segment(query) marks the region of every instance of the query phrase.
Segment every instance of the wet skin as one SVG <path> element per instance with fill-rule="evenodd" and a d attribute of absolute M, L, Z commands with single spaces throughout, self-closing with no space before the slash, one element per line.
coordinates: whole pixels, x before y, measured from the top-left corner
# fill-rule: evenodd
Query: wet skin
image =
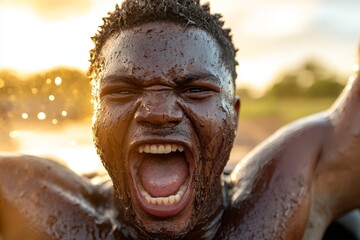
<path fill-rule="evenodd" d="M 95 143 L 101 158 L 112 180 L 96 186 L 63 167 L 48 160 L 25 156 L 0 157 L 0 235 L 5 239 L 143 239 L 149 238 L 226 239 L 319 239 L 329 223 L 343 213 L 360 205 L 360 163 L 360 123 L 360 78 L 350 82 L 334 106 L 326 112 L 298 121 L 280 130 L 242 159 L 228 178 L 222 178 L 222 172 L 228 158 L 235 134 L 240 103 L 234 96 L 234 89 L 230 73 L 223 64 L 220 55 L 220 49 L 215 40 L 205 32 L 194 27 L 186 28 L 167 23 L 152 23 L 129 29 L 109 38 L 102 50 L 103 65 L 94 89 L 96 98 L 94 124 Z M 154 197 L 167 197 L 182 188 L 186 189 L 177 204 L 149 204 L 141 192 L 142 187 Z M 156 154 L 144 153 L 146 145 L 165 145 L 175 145 L 176 152 Z"/>
<path fill-rule="evenodd" d="M 94 132 L 97 147 L 116 189 L 122 200 L 119 206 L 128 222 L 135 221 L 135 225 L 157 236 L 161 233 L 175 235 L 180 235 L 192 229 L 193 223 L 209 219 L 220 212 L 223 204 L 213 193 L 217 192 L 221 197 L 221 182 L 220 177 L 229 155 L 231 143 L 234 140 L 239 102 L 235 98 L 231 76 L 221 60 L 219 47 L 210 35 L 195 28 L 186 29 L 172 24 L 151 23 L 122 32 L 109 39 L 103 49 L 104 70 L 100 75 L 97 88 L 99 100 L 95 110 Z M 175 144 L 184 147 L 183 158 L 187 163 L 185 181 L 186 190 L 183 197 L 177 205 L 163 207 L 147 203 L 140 193 L 141 169 L 145 157 L 138 153 L 138 148 L 147 144 Z M 206 183 L 212 188 L 202 188 Z M 169 161 L 173 157 L 169 157 L 163 161 Z M 145 189 L 145 180 L 141 182 Z"/>

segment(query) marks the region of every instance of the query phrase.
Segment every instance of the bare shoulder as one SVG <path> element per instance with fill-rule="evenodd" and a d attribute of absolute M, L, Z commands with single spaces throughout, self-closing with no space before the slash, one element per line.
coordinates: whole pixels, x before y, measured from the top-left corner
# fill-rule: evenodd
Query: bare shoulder
<path fill-rule="evenodd" d="M 33 179 L 34 181 L 34 176 L 39 179 L 46 178 L 46 180 L 59 180 L 63 182 L 74 180 L 76 180 L 76 183 L 84 183 L 82 178 L 81 178 L 65 167 L 56 162 L 51 160 L 33 156 L 21 155 L 6 155 L 4 156 L 0 156 L 0 161 L 1 167 L 0 169 L 2 178 L 8 178 L 9 180 L 14 178 L 29 179 Z M 10 181 L 9 183 L 15 183 Z"/>
<path fill-rule="evenodd" d="M 19 155 L 17 156 L 0 156 L 0 172 L 1 184 L 0 186 L 3 197 L 8 195 L 6 194 L 15 194 L 19 196 L 32 193 L 38 188 L 43 190 L 49 188 L 56 192 L 56 190 L 69 192 L 70 193 L 79 195 L 88 195 L 92 193 L 93 189 L 90 183 L 83 178 L 77 175 L 69 169 L 56 162 L 46 159 L 33 156 Z"/>
<path fill-rule="evenodd" d="M 342 94 L 331 108 L 325 112 L 302 119 L 284 127 L 258 146 L 243 159 L 238 164 L 230 176 L 232 187 L 230 211 L 225 215 L 230 221 L 225 220 L 225 227 L 227 223 L 235 233 L 246 233 L 246 236 L 262 239 L 301 239 L 301 235 L 306 239 L 320 239 L 327 226 L 336 218 L 351 209 L 360 207 L 360 107 L 360 78 L 358 73 L 350 79 Z M 227 230 L 224 234 L 230 234 Z"/>
<path fill-rule="evenodd" d="M 65 167 L 55 162 L 46 159 L 30 156 L 0 156 L 0 235 L 7 239 L 21 239 L 30 236 L 34 239 L 67 239 L 71 237 L 99 239 L 107 239 L 106 237 L 113 227 L 110 216 L 105 217 L 104 211 L 111 209 L 111 191 L 101 189 L 100 187 L 94 186 L 84 179 Z M 103 230 L 97 225 L 102 224 Z"/>
<path fill-rule="evenodd" d="M 310 225 L 313 229 L 318 228 L 320 220 L 315 216 L 326 215 L 330 221 L 342 215 L 351 209 L 360 207 L 360 117 L 360 76 L 358 72 L 350 78 L 344 90 L 341 95 L 329 111 L 329 116 L 332 126 L 332 130 L 324 146 L 323 152 L 314 176 L 313 190 L 316 194 L 313 199 L 314 203 Z"/>
<path fill-rule="evenodd" d="M 241 193 L 245 186 L 252 188 L 256 187 L 256 183 L 260 178 L 269 180 L 276 172 L 283 180 L 287 172 L 293 172 L 290 176 L 294 176 L 315 170 L 322 153 L 326 141 L 330 136 L 333 129 L 329 115 L 326 111 L 302 119 L 294 122 L 281 128 L 254 149 L 242 159 L 238 163 L 230 176 L 230 180 L 234 188 L 234 193 L 233 200 L 239 197 L 236 193 Z M 304 167 L 296 169 L 297 163 Z M 271 174 L 267 169 L 272 168 Z"/>
<path fill-rule="evenodd" d="M 327 111 L 297 121 L 280 129 L 241 160 L 230 175 L 230 181 L 232 185 L 231 204 L 229 210 L 225 215 L 225 220 L 223 225 L 221 239 L 227 239 L 224 235 L 258 239 L 300 239 L 307 226 L 307 222 L 312 205 L 312 183 L 314 179 L 314 175 L 323 151 L 325 143 L 333 128 Z M 234 232 L 229 234 L 230 229 Z"/>

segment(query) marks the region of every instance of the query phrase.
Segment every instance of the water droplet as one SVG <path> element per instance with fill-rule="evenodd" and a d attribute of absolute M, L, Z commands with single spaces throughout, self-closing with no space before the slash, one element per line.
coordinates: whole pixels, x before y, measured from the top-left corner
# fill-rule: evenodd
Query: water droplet
<path fill-rule="evenodd" d="M 28 119 L 28 114 L 26 113 L 22 113 L 22 115 L 21 115 L 23 119 Z"/>
<path fill-rule="evenodd" d="M 53 95 L 49 95 L 49 99 L 50 101 L 54 101 L 55 100 L 55 96 Z"/>
<path fill-rule="evenodd" d="M 38 89 L 36 88 L 32 88 L 31 91 L 34 95 L 38 93 Z"/>
<path fill-rule="evenodd" d="M 46 114 L 43 112 L 39 112 L 37 116 L 38 119 L 41 120 L 45 120 L 46 118 Z"/>
<path fill-rule="evenodd" d="M 60 77 L 56 77 L 55 80 L 55 84 L 56 86 L 60 86 L 62 83 L 62 78 Z"/>

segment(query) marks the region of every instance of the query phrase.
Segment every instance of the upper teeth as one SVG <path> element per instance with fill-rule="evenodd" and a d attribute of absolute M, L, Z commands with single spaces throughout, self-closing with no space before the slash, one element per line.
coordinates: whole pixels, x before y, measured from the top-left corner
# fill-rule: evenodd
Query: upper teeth
<path fill-rule="evenodd" d="M 139 153 L 143 153 L 162 154 L 166 154 L 177 151 L 182 152 L 184 151 L 184 147 L 180 145 L 174 144 L 150 144 L 146 144 L 144 145 L 140 145 L 138 149 Z"/>

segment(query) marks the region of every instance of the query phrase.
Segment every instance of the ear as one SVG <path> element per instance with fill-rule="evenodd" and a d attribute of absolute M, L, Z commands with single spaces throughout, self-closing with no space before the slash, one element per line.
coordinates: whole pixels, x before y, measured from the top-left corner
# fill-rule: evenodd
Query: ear
<path fill-rule="evenodd" d="M 237 131 L 239 118 L 241 106 L 241 101 L 239 96 L 235 96 L 234 103 L 233 102 L 234 113 L 235 129 L 235 135 Z"/>

